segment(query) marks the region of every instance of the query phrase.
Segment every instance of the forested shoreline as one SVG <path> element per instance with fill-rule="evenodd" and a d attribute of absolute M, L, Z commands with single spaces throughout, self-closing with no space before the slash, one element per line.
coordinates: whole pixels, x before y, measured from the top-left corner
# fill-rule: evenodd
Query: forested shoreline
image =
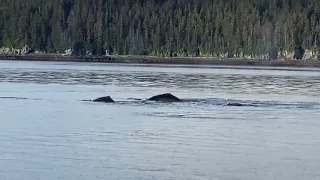
<path fill-rule="evenodd" d="M 172 0 L 38 0 L 0 0 L 1 4 L 0 11 L 0 47 L 13 48 L 22 48 L 25 44 L 35 50 L 50 53 L 63 52 L 71 48 L 81 54 L 89 52 L 95 55 L 105 54 L 107 49 L 111 54 L 128 55 L 177 56 L 217 56 L 228 53 L 226 56 L 235 57 L 261 57 L 265 55 L 280 54 L 277 52 L 292 52 L 303 49 L 307 49 L 313 52 L 318 51 L 320 40 L 320 0 L 314 0 Z"/>

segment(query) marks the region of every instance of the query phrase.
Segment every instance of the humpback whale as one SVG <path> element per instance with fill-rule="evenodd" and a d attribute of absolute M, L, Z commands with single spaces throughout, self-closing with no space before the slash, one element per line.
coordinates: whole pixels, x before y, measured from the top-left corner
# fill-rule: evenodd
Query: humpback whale
<path fill-rule="evenodd" d="M 170 93 L 163 93 L 165 94 L 161 94 L 153 96 L 148 99 L 145 100 L 147 101 L 166 102 L 182 102 L 182 100 L 175 96 Z M 100 97 L 96 99 L 92 100 L 88 100 L 93 102 L 110 103 L 115 103 L 115 102 L 110 96 L 106 96 L 104 97 Z M 229 102 L 229 103 L 225 105 L 230 106 L 245 106 L 245 104 L 238 103 L 236 102 Z"/>
<path fill-rule="evenodd" d="M 148 99 L 149 101 L 153 101 L 168 102 L 181 102 L 181 99 L 178 98 L 170 93 L 164 93 L 166 94 L 162 94 L 154 96 Z"/>
<path fill-rule="evenodd" d="M 238 107 L 243 106 L 245 106 L 243 104 L 239 103 L 228 103 L 227 106 L 240 106 Z"/>
<path fill-rule="evenodd" d="M 114 103 L 115 101 L 109 96 L 104 96 L 106 97 L 102 97 L 92 100 L 94 102 L 99 102 L 110 103 Z"/>

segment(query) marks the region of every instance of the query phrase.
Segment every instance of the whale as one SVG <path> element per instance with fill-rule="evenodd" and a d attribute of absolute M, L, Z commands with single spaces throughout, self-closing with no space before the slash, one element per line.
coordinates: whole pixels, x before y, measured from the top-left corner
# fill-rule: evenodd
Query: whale
<path fill-rule="evenodd" d="M 244 104 L 238 103 L 228 103 L 227 106 L 244 106 Z"/>
<path fill-rule="evenodd" d="M 110 96 L 106 96 L 104 97 L 100 97 L 91 101 L 95 102 L 110 103 L 114 103 L 115 102 Z"/>
<path fill-rule="evenodd" d="M 160 94 L 156 95 L 142 101 L 146 101 L 163 102 L 181 102 L 183 101 L 179 98 L 170 93 L 163 93 L 165 94 Z M 105 97 L 100 97 L 93 100 L 87 100 L 87 101 L 103 103 L 115 103 L 115 101 L 109 96 L 103 96 Z M 235 102 L 230 102 L 225 105 L 227 106 L 235 106 L 239 107 L 241 106 L 245 106 L 247 105 Z"/>
<path fill-rule="evenodd" d="M 244 104 L 238 103 L 228 103 L 227 106 L 238 106 L 239 107 L 244 106 Z"/>
<path fill-rule="evenodd" d="M 154 96 L 151 97 L 147 100 L 150 101 L 166 102 L 181 102 L 182 100 L 175 96 L 170 93 L 164 93 L 166 94 L 161 94 Z"/>
<path fill-rule="evenodd" d="M 182 100 L 175 96 L 170 93 L 163 93 L 165 94 L 161 94 L 153 96 L 145 100 L 142 101 L 148 101 L 165 102 L 181 102 Z M 115 102 L 110 96 L 106 96 L 104 97 L 100 97 L 96 99 L 92 100 L 83 100 L 86 101 L 96 102 L 105 103 L 115 103 Z"/>

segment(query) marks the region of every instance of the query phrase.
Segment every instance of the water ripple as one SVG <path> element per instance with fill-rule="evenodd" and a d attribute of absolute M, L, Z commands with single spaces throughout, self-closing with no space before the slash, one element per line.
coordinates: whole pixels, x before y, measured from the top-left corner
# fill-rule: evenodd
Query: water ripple
<path fill-rule="evenodd" d="M 184 68 L 172 67 L 168 68 L 149 66 L 121 66 L 117 65 L 22 62 L 1 62 L 0 73 L 0 174 L 3 179 L 13 180 L 24 179 L 72 180 L 113 179 L 139 179 L 143 180 L 156 179 L 198 180 L 207 179 L 237 179 L 241 180 L 254 179 L 268 180 L 273 179 L 295 180 L 300 179 L 319 179 L 320 135 L 320 102 L 319 71 L 279 70 L 262 70 L 219 68 Z M 184 100 L 180 103 L 163 103 L 143 101 L 151 96 L 162 92 L 169 92 Z M 109 95 L 117 102 L 113 104 L 95 103 L 81 100 L 94 98 Z M 239 103 L 245 106 L 228 106 L 228 103 Z"/>
<path fill-rule="evenodd" d="M 216 92 L 245 93 L 250 94 L 250 93 L 275 94 L 297 94 L 315 96 L 319 97 L 320 85 L 320 76 L 309 76 L 305 77 L 293 76 L 252 75 L 224 74 L 187 74 L 177 73 L 155 72 L 115 72 L 93 71 L 91 72 L 83 70 L 79 71 L 66 70 L 52 71 L 31 71 L 21 69 L 23 70 L 14 71 L 8 70 L 0 72 L 0 82 L 29 83 L 52 84 L 56 83 L 70 85 L 84 84 L 89 85 L 108 85 L 130 87 L 146 87 L 155 88 L 159 87 L 176 88 L 195 90 L 197 89 L 202 90 L 213 90 Z"/>

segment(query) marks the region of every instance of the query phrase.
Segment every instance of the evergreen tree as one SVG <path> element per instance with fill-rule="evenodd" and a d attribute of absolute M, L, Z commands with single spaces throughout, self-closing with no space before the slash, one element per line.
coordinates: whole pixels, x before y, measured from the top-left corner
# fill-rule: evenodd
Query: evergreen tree
<path fill-rule="evenodd" d="M 52 52 L 62 52 L 67 49 L 81 45 L 81 51 L 90 51 L 94 54 L 104 54 L 106 50 L 112 49 L 114 54 L 142 54 L 171 56 L 176 55 L 184 56 L 191 55 L 211 56 L 228 52 L 230 57 L 233 53 L 238 56 L 242 55 L 256 55 L 267 54 L 277 49 L 296 51 L 297 47 L 305 49 L 317 49 L 320 44 L 320 0 L 314 0 L 240 0 L 118 0 L 52 0 L 48 1 L 40 0 L 0 0 L 1 4 L 0 11 L 0 46 L 20 48 L 26 44 L 37 50 Z"/>

